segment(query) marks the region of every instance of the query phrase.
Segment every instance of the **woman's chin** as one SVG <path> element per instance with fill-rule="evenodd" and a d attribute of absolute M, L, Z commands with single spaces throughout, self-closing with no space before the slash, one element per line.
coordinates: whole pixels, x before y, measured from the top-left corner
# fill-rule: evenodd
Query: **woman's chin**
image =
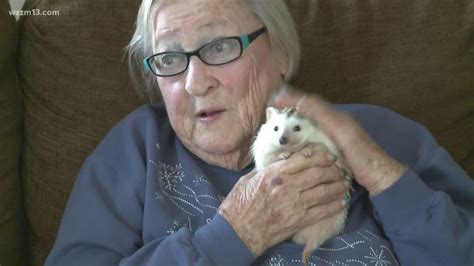
<path fill-rule="evenodd" d="M 231 136 L 229 136 L 226 138 L 211 136 L 207 137 L 205 136 L 201 136 L 195 140 L 195 144 L 199 151 L 209 154 L 216 155 L 222 155 L 230 153 L 236 150 L 239 145 L 238 145 L 237 141 L 233 140 Z"/>

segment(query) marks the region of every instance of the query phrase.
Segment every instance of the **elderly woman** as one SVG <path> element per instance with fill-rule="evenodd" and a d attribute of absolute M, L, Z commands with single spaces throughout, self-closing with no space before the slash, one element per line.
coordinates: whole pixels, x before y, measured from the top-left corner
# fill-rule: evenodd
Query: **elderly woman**
<path fill-rule="evenodd" d="M 284 92 L 272 97 L 295 72 L 299 55 L 298 40 L 293 22 L 283 1 L 144 0 L 140 7 L 135 34 L 128 48 L 134 60 L 144 60 L 149 87 L 158 84 L 164 104 L 148 105 L 138 109 L 113 128 L 87 160 L 79 174 L 66 209 L 55 245 L 45 265 L 201 265 L 300 264 L 303 247 L 288 241 L 294 233 L 307 225 L 331 216 L 348 206 L 349 214 L 342 234 L 328 240 L 309 257 L 312 264 L 370 265 L 466 265 L 474 263 L 474 183 L 422 126 L 383 108 L 360 105 L 329 105 L 313 95 L 302 95 L 295 91 Z M 254 136 L 262 123 L 268 102 L 276 107 L 295 106 L 301 114 L 314 120 L 337 144 L 354 176 L 350 201 L 343 196 L 350 189 L 335 161 L 339 159 L 317 146 L 309 158 L 296 153 L 287 159 L 275 162 L 261 171 L 255 172 L 249 151 Z"/>

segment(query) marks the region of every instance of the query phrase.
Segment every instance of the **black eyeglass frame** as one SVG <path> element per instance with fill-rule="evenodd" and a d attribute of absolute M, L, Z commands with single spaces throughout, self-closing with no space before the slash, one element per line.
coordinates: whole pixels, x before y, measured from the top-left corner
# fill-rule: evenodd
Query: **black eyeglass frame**
<path fill-rule="evenodd" d="M 203 62 L 207 65 L 215 66 L 227 64 L 232 62 L 240 58 L 243 52 L 250 44 L 252 42 L 263 33 L 266 31 L 266 27 L 262 27 L 257 30 L 247 35 L 226 37 L 215 40 L 211 42 L 205 44 L 199 48 L 193 51 L 188 52 L 174 51 L 170 51 L 154 54 L 144 59 L 143 62 L 146 71 L 151 71 L 155 75 L 161 77 L 166 77 L 175 76 L 185 72 L 189 65 L 191 56 L 196 56 Z M 229 39 L 235 39 L 239 41 L 240 47 L 240 52 L 238 56 L 232 60 L 221 63 L 216 64 L 212 64 L 205 61 L 200 55 L 200 51 L 204 48 L 213 43 L 219 41 L 226 40 Z M 151 66 L 151 61 L 154 57 L 159 56 L 165 54 L 169 54 L 174 53 L 185 55 L 187 60 L 185 69 L 177 73 L 168 75 L 164 75 L 156 73 Z"/>

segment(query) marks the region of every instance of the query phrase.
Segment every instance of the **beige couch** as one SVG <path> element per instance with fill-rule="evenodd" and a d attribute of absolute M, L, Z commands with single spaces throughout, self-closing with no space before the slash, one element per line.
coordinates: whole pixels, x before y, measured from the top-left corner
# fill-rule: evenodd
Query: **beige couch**
<path fill-rule="evenodd" d="M 0 185 L 0 265 L 42 265 L 53 243 L 68 196 L 80 167 L 86 157 L 109 129 L 126 114 L 147 101 L 139 99 L 130 86 L 122 49 L 130 39 L 139 1 L 123 0 L 86 0 L 74 1 L 52 0 L 27 0 L 24 9 L 59 10 L 60 16 L 22 16 L 18 25 L 8 13 L 6 1 L 2 2 L 0 10 Z M 470 0 L 441 1 L 437 0 L 372 0 L 287 0 L 296 20 L 303 45 L 303 58 L 299 75 L 294 83 L 304 89 L 320 93 L 332 101 L 368 103 L 386 106 L 425 125 L 472 177 L 474 173 L 474 2 Z M 14 60 L 16 58 L 19 87 L 15 82 Z M 15 29 L 18 34 L 18 47 L 15 55 Z"/>

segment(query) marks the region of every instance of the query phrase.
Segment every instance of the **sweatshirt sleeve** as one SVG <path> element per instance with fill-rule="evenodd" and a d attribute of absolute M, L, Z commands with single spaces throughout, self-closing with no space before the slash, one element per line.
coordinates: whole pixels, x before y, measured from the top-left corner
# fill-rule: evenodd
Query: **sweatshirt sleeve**
<path fill-rule="evenodd" d="M 255 258 L 224 218 L 218 215 L 213 218 L 210 223 L 192 232 L 186 228 L 182 228 L 174 233 L 143 243 L 141 226 L 143 222 L 143 195 L 132 177 L 124 176 L 110 163 L 104 158 L 91 156 L 84 165 L 77 179 L 67 205 L 54 246 L 47 259 L 45 265 L 120 265 L 124 266 L 155 265 L 250 265 Z"/>
<path fill-rule="evenodd" d="M 468 175 L 456 163 L 447 152 L 433 141 L 432 148 L 427 150 L 424 161 L 421 166 L 413 166 L 416 170 L 409 167 L 400 179 L 393 185 L 385 191 L 370 198 L 374 207 L 375 216 L 382 225 L 387 236 L 392 243 L 401 265 L 473 265 L 474 261 L 474 183 Z"/>

